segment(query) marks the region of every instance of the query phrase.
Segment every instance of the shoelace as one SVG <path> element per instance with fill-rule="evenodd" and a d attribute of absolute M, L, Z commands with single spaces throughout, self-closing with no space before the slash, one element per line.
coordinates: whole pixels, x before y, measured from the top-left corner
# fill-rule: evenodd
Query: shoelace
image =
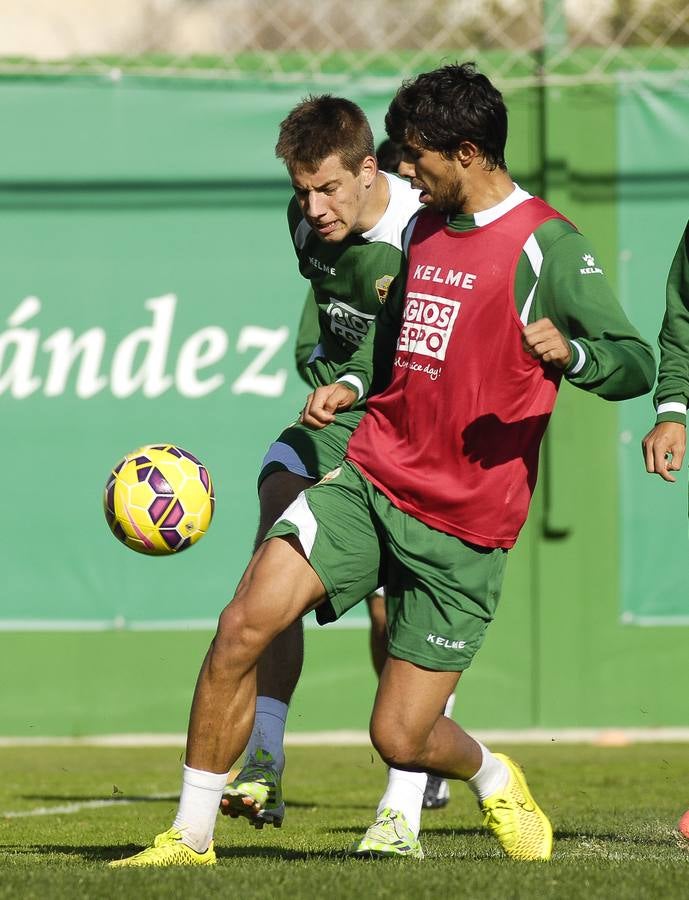
<path fill-rule="evenodd" d="M 503 798 L 499 798 L 494 805 L 485 811 L 483 823 L 484 827 L 488 826 L 492 820 L 495 824 L 502 832 L 508 827 L 510 831 L 514 831 L 514 821 L 512 816 L 501 816 L 500 813 L 514 813 L 514 804 Z"/>
<path fill-rule="evenodd" d="M 172 829 L 156 836 L 153 845 L 156 848 L 176 843 L 180 840 L 182 835 L 179 831 Z"/>
<path fill-rule="evenodd" d="M 392 827 L 398 840 L 402 841 L 406 838 L 398 830 L 397 823 L 398 815 L 393 812 L 390 815 L 382 816 L 376 820 L 369 830 L 369 831 L 374 833 L 378 830 L 384 831 L 386 827 L 392 825 Z"/>

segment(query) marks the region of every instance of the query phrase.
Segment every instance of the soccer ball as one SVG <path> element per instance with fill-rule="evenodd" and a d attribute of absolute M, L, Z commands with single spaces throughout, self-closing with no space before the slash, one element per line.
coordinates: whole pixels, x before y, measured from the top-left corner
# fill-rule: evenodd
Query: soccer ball
<path fill-rule="evenodd" d="M 208 470 L 189 452 L 170 444 L 146 445 L 128 454 L 113 468 L 105 486 L 104 499 L 104 511 L 109 526 L 115 537 L 128 547 L 138 552 L 150 555 L 167 555 L 183 551 L 200 539 L 207 531 L 213 515 L 215 501 L 212 481 Z"/>

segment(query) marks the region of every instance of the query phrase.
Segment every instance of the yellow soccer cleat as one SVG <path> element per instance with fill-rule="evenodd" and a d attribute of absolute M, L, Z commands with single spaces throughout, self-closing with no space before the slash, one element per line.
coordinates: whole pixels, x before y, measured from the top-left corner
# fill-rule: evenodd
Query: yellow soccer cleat
<path fill-rule="evenodd" d="M 212 840 L 206 851 L 200 854 L 181 841 L 182 833 L 173 827 L 155 837 L 153 845 L 130 857 L 110 862 L 108 867 L 140 867 L 149 866 L 154 867 L 212 865 L 217 862 Z"/>
<path fill-rule="evenodd" d="M 495 757 L 503 761 L 508 768 L 510 775 L 506 787 L 490 796 L 479 805 L 485 816 L 483 824 L 492 831 L 509 857 L 519 860 L 547 861 L 551 858 L 553 837 L 551 823 L 534 800 L 521 769 L 515 762 L 505 755 L 496 753 Z"/>

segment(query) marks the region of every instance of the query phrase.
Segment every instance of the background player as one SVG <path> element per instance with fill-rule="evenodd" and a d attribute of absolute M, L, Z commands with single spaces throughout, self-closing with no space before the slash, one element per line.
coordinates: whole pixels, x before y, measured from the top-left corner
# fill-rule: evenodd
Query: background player
<path fill-rule="evenodd" d="M 686 447 L 686 416 L 689 399 L 689 224 L 686 225 L 668 275 L 666 291 L 666 310 L 658 340 L 660 348 L 660 360 L 654 402 L 656 409 L 656 425 L 644 438 L 642 444 L 646 468 L 649 473 L 658 473 L 665 481 L 676 482 L 676 477 L 672 473 L 681 469 Z"/>

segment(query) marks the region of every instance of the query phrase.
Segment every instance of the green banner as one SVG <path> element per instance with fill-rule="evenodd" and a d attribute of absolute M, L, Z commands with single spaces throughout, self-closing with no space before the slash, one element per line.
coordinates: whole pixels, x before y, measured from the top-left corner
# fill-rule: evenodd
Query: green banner
<path fill-rule="evenodd" d="M 250 553 L 257 516 L 255 480 L 264 449 L 300 408 L 306 390 L 293 371 L 292 344 L 306 285 L 298 275 L 284 217 L 290 184 L 272 152 L 278 122 L 293 100 L 290 95 L 264 94 L 260 105 L 250 96 L 187 87 L 35 84 L 29 82 L 0 85 L 6 128 L 0 152 L 0 417 L 2 421 L 3 517 L 1 624 L 5 627 L 90 628 L 212 623 L 229 598 Z M 100 503 L 108 471 L 124 453 L 146 443 L 174 442 L 202 459 L 214 476 L 217 499 L 215 519 L 205 540 L 179 557 L 151 560 L 122 547 L 108 531 Z"/>

